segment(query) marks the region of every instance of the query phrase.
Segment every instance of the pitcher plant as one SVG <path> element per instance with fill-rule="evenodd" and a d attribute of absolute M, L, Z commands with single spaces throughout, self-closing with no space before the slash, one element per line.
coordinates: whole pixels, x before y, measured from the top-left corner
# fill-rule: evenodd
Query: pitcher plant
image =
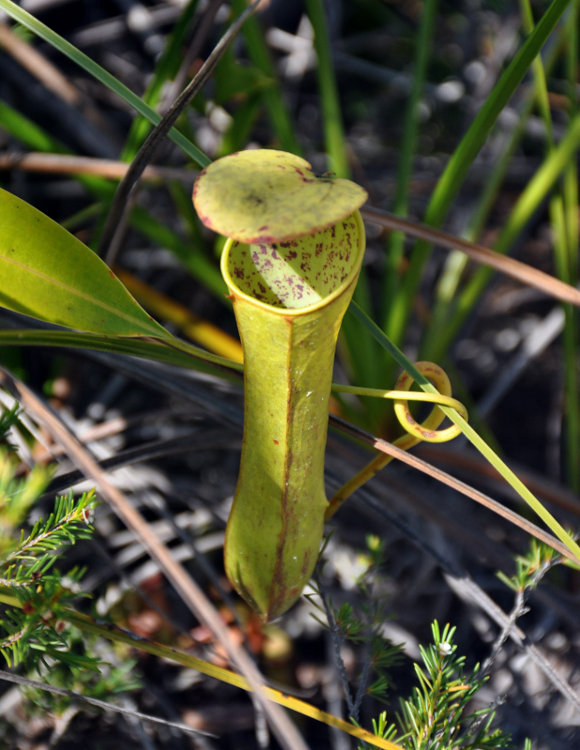
<path fill-rule="evenodd" d="M 227 237 L 220 267 L 230 293 L 244 353 L 244 429 L 239 476 L 226 532 L 224 557 L 227 575 L 239 594 L 265 619 L 273 619 L 287 610 L 298 598 L 311 575 L 318 556 L 328 504 L 324 486 L 324 460 L 334 356 L 338 333 L 357 281 L 365 249 L 364 226 L 358 210 L 366 198 L 365 190 L 347 180 L 315 177 L 308 163 L 292 154 L 272 150 L 244 151 L 218 160 L 201 173 L 194 189 L 194 202 L 199 215 L 206 224 Z"/>

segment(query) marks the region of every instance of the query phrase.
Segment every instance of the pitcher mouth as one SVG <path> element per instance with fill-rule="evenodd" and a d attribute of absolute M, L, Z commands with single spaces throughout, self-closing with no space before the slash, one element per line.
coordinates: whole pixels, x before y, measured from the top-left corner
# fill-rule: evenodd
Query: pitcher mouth
<path fill-rule="evenodd" d="M 327 229 L 287 241 L 269 244 L 244 244 L 229 238 L 225 246 L 221 262 L 221 271 L 231 293 L 269 310 L 284 313 L 291 311 L 295 314 L 305 313 L 328 304 L 350 286 L 359 273 L 364 251 L 364 227 L 359 211 L 355 212 Z"/>

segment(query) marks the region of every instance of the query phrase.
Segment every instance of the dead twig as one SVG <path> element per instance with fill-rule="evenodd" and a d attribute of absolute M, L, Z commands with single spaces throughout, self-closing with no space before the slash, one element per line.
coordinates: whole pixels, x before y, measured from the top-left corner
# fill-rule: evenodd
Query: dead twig
<path fill-rule="evenodd" d="M 337 426 L 344 432 L 371 445 L 376 449 L 401 461 L 445 484 L 509 521 L 537 539 L 547 544 L 572 562 L 577 563 L 577 559 L 565 545 L 553 536 L 521 516 L 481 492 L 412 454 L 405 451 L 384 440 L 378 438 L 334 415 L 331 415 L 331 423 Z"/>
<path fill-rule="evenodd" d="M 29 152 L 31 153 L 10 153 L 0 154 L 0 170 L 17 170 L 55 174 L 92 175 L 109 179 L 123 180 L 129 169 L 129 165 L 115 160 L 63 154 Z M 158 166 L 147 166 L 142 173 L 142 179 L 150 181 L 158 181 L 171 179 L 193 184 L 197 172 L 193 170 Z"/>
<path fill-rule="evenodd" d="M 517 280 L 523 284 L 531 286 L 553 297 L 580 307 L 580 291 L 554 277 L 517 260 L 494 251 L 482 245 L 465 240 L 424 224 L 399 217 L 393 214 L 368 206 L 360 210 L 364 219 L 394 231 L 400 231 L 411 236 L 437 245 L 449 250 L 459 250 L 476 262 L 490 267 Z"/>

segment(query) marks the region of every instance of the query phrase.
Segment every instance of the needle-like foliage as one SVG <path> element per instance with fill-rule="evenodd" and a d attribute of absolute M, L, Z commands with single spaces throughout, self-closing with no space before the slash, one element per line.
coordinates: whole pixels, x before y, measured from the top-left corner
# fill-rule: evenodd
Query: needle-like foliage
<path fill-rule="evenodd" d="M 53 511 L 44 519 L 39 517 L 28 532 L 23 528 L 31 508 L 44 491 L 51 474 L 50 469 L 37 465 L 22 479 L 16 475 L 18 462 L 6 439 L 9 428 L 19 424 L 16 411 L 3 412 L 0 423 L 4 446 L 0 452 L 0 603 L 2 607 L 0 618 L 0 652 L 9 665 L 25 662 L 29 667 L 50 656 L 66 664 L 76 664 L 79 660 L 67 639 L 67 630 L 58 613 L 79 596 L 78 585 L 83 571 L 75 567 L 64 576 L 55 565 L 62 557 L 66 548 L 83 539 L 89 538 L 92 533 L 91 519 L 96 501 L 93 490 L 75 499 L 72 493 L 56 498 Z M 94 665 L 97 661 L 84 655 L 80 658 L 84 666 Z"/>
<path fill-rule="evenodd" d="M 400 744 L 408 750 L 498 750 L 512 746 L 510 736 L 498 729 L 493 729 L 494 711 L 488 707 L 477 710 L 470 709 L 473 699 L 485 681 L 477 664 L 470 673 L 465 668 L 466 657 L 457 653 L 457 646 L 454 642 L 455 627 L 446 625 L 441 632 L 438 622 L 433 622 L 432 627 L 433 642 L 427 647 L 420 646 L 422 665 L 416 663 L 414 667 L 418 683 L 409 698 L 400 700 L 400 709 L 394 722 L 388 723 L 386 712 L 381 713 L 378 720 L 373 722 L 375 731 L 380 736 Z"/>

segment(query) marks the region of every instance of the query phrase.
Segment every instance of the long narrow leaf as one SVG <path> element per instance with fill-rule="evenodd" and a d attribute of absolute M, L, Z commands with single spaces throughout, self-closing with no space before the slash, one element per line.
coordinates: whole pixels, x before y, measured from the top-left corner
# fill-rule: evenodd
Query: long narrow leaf
<path fill-rule="evenodd" d="M 222 377 L 228 377 L 239 380 L 235 375 L 235 371 L 241 371 L 241 365 L 225 358 L 211 353 L 173 337 L 167 337 L 156 339 L 98 334 L 64 330 L 22 329 L 0 330 L 0 346 L 31 346 L 77 348 L 128 355 L 185 368 L 214 373 Z"/>
<path fill-rule="evenodd" d="M 495 252 L 506 254 L 540 204 L 547 196 L 580 147 L 580 115 L 577 115 L 570 124 L 566 133 L 559 144 L 545 160 L 520 196 L 494 247 Z M 458 297 L 456 312 L 453 318 L 436 336 L 431 332 L 428 339 L 431 345 L 428 352 L 423 350 L 421 356 L 440 358 L 447 349 L 466 317 L 473 308 L 490 279 L 493 272 L 488 268 L 481 268 L 474 275 Z"/>
<path fill-rule="evenodd" d="M 457 194 L 470 167 L 503 109 L 513 94 L 569 4 L 571 0 L 554 0 L 530 35 L 507 67 L 475 118 L 447 165 L 435 188 L 427 209 L 424 222 L 435 226 L 440 226 L 453 200 Z M 415 295 L 421 280 L 421 273 L 430 251 L 431 245 L 425 242 L 418 242 L 414 250 L 410 264 L 404 279 L 402 290 L 390 312 L 387 329 L 393 341 L 400 343 Z"/>
<path fill-rule="evenodd" d="M 314 44 L 317 60 L 317 71 L 321 102 L 325 143 L 329 159 L 330 169 L 339 177 L 350 178 L 350 172 L 336 77 L 334 71 L 330 39 L 323 0 L 306 0 L 306 8 L 314 30 Z"/>
<path fill-rule="evenodd" d="M 254 16 L 245 23 L 242 33 L 245 39 L 248 55 L 255 67 L 267 77 L 269 83 L 262 89 L 262 96 L 275 132 L 282 148 L 290 152 L 300 155 L 301 147 L 296 137 L 293 125 L 281 88 L 278 84 L 275 68 L 270 55 L 259 20 Z M 247 5 L 245 0 L 232 0 L 232 8 L 237 16 L 243 12 Z"/>
<path fill-rule="evenodd" d="M 70 59 L 112 91 L 155 126 L 162 120 L 161 116 L 128 88 L 107 71 L 65 39 L 10 0 L 0 0 L 0 9 L 4 11 L 12 18 L 27 28 Z M 169 131 L 169 137 L 196 163 L 203 167 L 209 164 L 210 160 L 201 150 L 174 128 Z"/>

